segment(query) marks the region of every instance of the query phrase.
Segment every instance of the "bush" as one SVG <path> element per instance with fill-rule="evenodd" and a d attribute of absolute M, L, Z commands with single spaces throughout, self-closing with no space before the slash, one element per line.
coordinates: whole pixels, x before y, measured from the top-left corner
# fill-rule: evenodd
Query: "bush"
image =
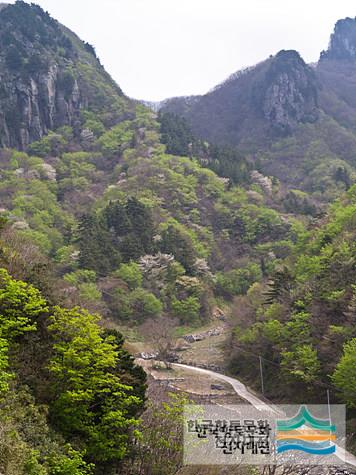
<path fill-rule="evenodd" d="M 172 311 L 173 315 L 179 318 L 182 323 L 197 324 L 199 320 L 200 302 L 198 298 L 193 296 L 190 296 L 185 299 L 179 300 L 174 296 L 171 303 Z"/>
<path fill-rule="evenodd" d="M 232 296 L 245 294 L 251 285 L 255 282 L 259 281 L 262 277 L 262 273 L 260 267 L 256 264 L 253 263 L 243 268 L 234 269 L 226 273 L 217 273 L 216 289 L 219 294 L 224 295 L 231 298 Z"/>
<path fill-rule="evenodd" d="M 356 408 L 356 338 L 354 338 L 344 345 L 344 352 L 332 376 L 332 381 L 340 392 L 343 400 L 351 408 Z"/>
<path fill-rule="evenodd" d="M 133 318 L 137 321 L 141 322 L 147 318 L 157 317 L 162 312 L 163 306 L 160 300 L 156 298 L 153 294 L 141 288 L 132 291 L 129 297 L 130 306 L 132 310 Z"/>
<path fill-rule="evenodd" d="M 114 272 L 115 277 L 122 279 L 129 286 L 130 290 L 136 289 L 136 288 L 141 286 L 143 278 L 139 265 L 132 261 L 126 264 L 121 264 L 118 270 Z"/>

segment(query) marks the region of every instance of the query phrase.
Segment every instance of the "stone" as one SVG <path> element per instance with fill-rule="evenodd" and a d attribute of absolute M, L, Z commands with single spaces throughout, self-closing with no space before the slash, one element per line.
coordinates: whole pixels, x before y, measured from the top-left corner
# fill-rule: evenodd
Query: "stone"
<path fill-rule="evenodd" d="M 139 357 L 145 360 L 149 360 L 156 359 L 158 355 L 158 353 L 156 352 L 141 352 L 139 355 Z"/>

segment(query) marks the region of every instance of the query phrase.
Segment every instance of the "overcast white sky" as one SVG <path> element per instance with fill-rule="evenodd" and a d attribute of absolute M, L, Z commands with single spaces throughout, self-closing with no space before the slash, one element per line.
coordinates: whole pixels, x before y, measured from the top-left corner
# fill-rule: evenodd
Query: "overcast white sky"
<path fill-rule="evenodd" d="M 329 36 L 337 19 L 356 16 L 356 0 L 110 0 L 31 0 L 40 5 L 54 17 L 74 31 L 84 40 L 93 44 L 104 66 L 129 96 L 149 100 L 160 100 L 167 97 L 203 93 L 237 70 L 255 63 L 282 49 L 297 49 L 308 63 L 316 61 L 321 50 L 327 47 Z"/>

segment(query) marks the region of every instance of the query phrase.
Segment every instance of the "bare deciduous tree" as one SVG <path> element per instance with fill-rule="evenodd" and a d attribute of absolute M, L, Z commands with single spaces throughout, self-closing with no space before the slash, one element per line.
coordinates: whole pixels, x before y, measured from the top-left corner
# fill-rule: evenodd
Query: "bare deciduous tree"
<path fill-rule="evenodd" d="M 166 317 L 160 317 L 147 320 L 140 328 L 140 332 L 152 346 L 157 353 L 157 359 L 164 362 L 167 368 L 170 368 L 169 358 L 175 343 L 175 328 L 179 322 L 175 319 Z"/>

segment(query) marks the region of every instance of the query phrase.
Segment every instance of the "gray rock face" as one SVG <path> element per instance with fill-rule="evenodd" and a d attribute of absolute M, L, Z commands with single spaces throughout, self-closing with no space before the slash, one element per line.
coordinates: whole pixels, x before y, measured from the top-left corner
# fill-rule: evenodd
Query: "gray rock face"
<path fill-rule="evenodd" d="M 321 61 L 325 59 L 336 60 L 356 60 L 356 18 L 346 18 L 338 21 L 335 25 L 334 31 L 331 36 L 329 46 L 327 50 L 322 52 L 320 58 Z"/>
<path fill-rule="evenodd" d="M 309 66 L 308 67 L 296 51 L 281 51 L 273 58 L 269 69 L 265 77 L 265 84 L 264 93 L 262 99 L 262 108 L 264 116 L 274 128 L 281 132 L 290 132 L 294 125 L 301 122 L 314 122 L 318 117 L 317 90 L 317 81 L 313 71 Z"/>
<path fill-rule="evenodd" d="M 47 72 L 39 74 L 37 78 L 31 77 L 27 79 L 19 77 L 12 82 L 10 78 L 0 77 L 6 97 L 0 101 L 0 146 L 5 147 L 15 147 L 23 149 L 32 141 L 40 139 L 50 130 L 63 125 L 74 125 L 80 110 L 84 103 L 76 80 L 72 91 L 66 98 L 58 79 L 61 69 L 57 64 L 52 64 Z M 16 111 L 16 118 L 11 113 L 12 109 Z"/>
<path fill-rule="evenodd" d="M 74 33 L 61 25 L 38 6 L 20 1 L 0 9 L 0 146 L 25 149 L 30 142 L 40 139 L 51 130 L 66 125 L 76 128 L 80 121 L 81 110 L 89 107 L 98 112 L 114 102 L 118 95 L 122 95 L 122 91 L 107 74 L 97 58 L 91 46 L 81 41 Z"/>

